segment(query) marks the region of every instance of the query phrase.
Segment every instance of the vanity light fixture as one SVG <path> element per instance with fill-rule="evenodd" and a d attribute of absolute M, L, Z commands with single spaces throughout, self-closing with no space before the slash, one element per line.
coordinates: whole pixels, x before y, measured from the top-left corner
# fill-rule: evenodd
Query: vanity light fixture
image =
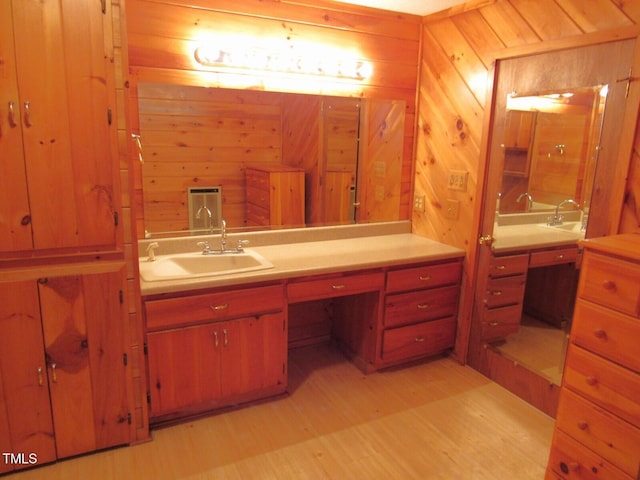
<path fill-rule="evenodd" d="M 360 59 L 340 59 L 333 56 L 329 58 L 312 55 L 301 55 L 294 52 L 271 51 L 262 49 L 239 49 L 211 47 L 201 45 L 195 49 L 194 54 L 195 60 L 204 67 L 231 69 L 240 72 L 253 72 L 283 74 L 299 74 L 362 81 L 369 77 L 372 72 L 372 66 L 367 62 Z"/>

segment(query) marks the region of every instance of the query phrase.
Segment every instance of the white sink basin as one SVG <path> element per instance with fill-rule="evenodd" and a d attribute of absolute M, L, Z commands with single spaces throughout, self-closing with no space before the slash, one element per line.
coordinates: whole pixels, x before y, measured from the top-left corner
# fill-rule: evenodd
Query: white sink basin
<path fill-rule="evenodd" d="M 205 255 L 198 253 L 193 253 L 157 256 L 155 261 L 149 262 L 144 258 L 139 261 L 140 271 L 142 279 L 149 282 L 187 278 L 195 278 L 235 274 L 273 268 L 273 264 L 253 250 L 246 249 L 241 253 L 232 253 Z"/>

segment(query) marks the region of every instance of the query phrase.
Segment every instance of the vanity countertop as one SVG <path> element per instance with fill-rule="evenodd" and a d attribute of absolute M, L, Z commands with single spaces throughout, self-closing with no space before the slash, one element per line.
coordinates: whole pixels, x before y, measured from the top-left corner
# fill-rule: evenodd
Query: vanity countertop
<path fill-rule="evenodd" d="M 564 230 L 536 224 L 521 224 L 519 225 L 503 225 L 496 228 L 494 232 L 494 236 L 495 240 L 492 246 L 493 251 L 499 253 L 535 248 L 548 248 L 566 245 L 574 245 L 584 238 L 584 232 L 580 230 L 576 231 Z"/>
<path fill-rule="evenodd" d="M 149 295 L 190 290 L 252 283 L 304 276 L 359 270 L 422 262 L 462 258 L 465 254 L 462 249 L 447 245 L 410 233 L 397 233 L 391 234 L 353 238 L 347 238 L 250 247 L 273 264 L 273 268 L 257 271 L 196 278 L 186 278 L 148 282 L 141 279 L 141 295 Z"/>

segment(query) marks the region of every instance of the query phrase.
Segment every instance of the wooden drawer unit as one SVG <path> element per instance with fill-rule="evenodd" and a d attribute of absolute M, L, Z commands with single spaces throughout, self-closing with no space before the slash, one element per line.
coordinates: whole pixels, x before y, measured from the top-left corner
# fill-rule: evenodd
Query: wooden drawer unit
<path fill-rule="evenodd" d="M 483 313 L 481 328 L 481 339 L 487 342 L 498 341 L 509 335 L 518 332 L 523 306 L 529 260 L 529 253 L 505 256 L 493 256 L 489 263 L 489 272 L 484 299 L 485 309 Z"/>
<path fill-rule="evenodd" d="M 522 304 L 526 285 L 526 274 L 515 275 L 515 276 L 500 278 L 492 278 L 488 281 L 485 299 L 485 304 L 489 309 L 504 306 L 518 304 Z"/>
<path fill-rule="evenodd" d="M 228 290 L 223 292 L 183 296 L 172 298 L 145 301 L 145 307 L 147 331 L 170 328 L 228 319 L 258 313 L 282 310 L 284 305 L 284 290 L 282 284 L 262 287 Z"/>
<path fill-rule="evenodd" d="M 461 262 L 457 260 L 444 263 L 405 268 L 387 272 L 387 276 L 384 315 L 382 331 L 382 344 L 380 350 L 380 363 L 385 366 L 442 352 L 454 346 L 461 273 Z"/>
<path fill-rule="evenodd" d="M 602 408 L 565 388 L 561 395 L 556 422 L 556 428 L 566 433 L 610 463 L 614 465 L 632 478 L 638 478 L 640 464 L 638 460 L 640 441 L 640 430 Z"/>
<path fill-rule="evenodd" d="M 443 287 L 399 294 L 387 295 L 385 305 L 385 327 L 394 327 L 425 320 L 435 319 L 454 315 L 457 309 L 457 301 L 459 293 L 459 288 L 456 284 L 452 286 Z"/>
<path fill-rule="evenodd" d="M 457 262 L 453 263 L 449 262 L 444 264 L 428 265 L 391 271 L 387 272 L 387 285 L 386 289 L 387 293 L 391 293 L 412 290 L 430 288 L 447 285 L 454 285 L 459 283 L 461 271 L 461 263 Z"/>
<path fill-rule="evenodd" d="M 640 356 L 638 350 L 640 346 L 640 320 L 583 300 L 577 299 L 571 334 L 571 339 L 573 343 L 615 362 L 640 372 Z"/>
<path fill-rule="evenodd" d="M 456 325 L 455 318 L 451 317 L 433 321 L 429 321 L 398 328 L 386 329 L 383 334 L 382 351 L 382 358 L 384 362 L 394 363 L 424 356 L 432 355 L 452 347 L 455 341 Z"/>
<path fill-rule="evenodd" d="M 337 297 L 352 295 L 367 292 L 382 290 L 384 283 L 384 272 L 375 272 L 364 274 L 348 274 L 326 278 L 314 279 L 290 282 L 287 288 L 287 294 L 289 303 L 294 303 L 303 301 Z"/>
<path fill-rule="evenodd" d="M 640 342 L 639 300 L 640 296 L 640 236 L 628 234 L 589 240 L 582 243 L 585 249 L 568 351 L 565 363 L 560 400 L 546 478 L 640 479 L 640 358 L 637 353 Z"/>
<path fill-rule="evenodd" d="M 493 256 L 490 261 L 489 268 L 489 277 L 494 278 L 522 274 L 526 273 L 529 263 L 529 254 L 518 254 L 520 255 L 500 256 Z"/>
<path fill-rule="evenodd" d="M 247 167 L 245 172 L 246 192 L 246 219 L 248 225 L 277 226 L 303 226 L 305 222 L 305 173 L 303 169 L 282 165 L 266 165 L 257 167 Z"/>
<path fill-rule="evenodd" d="M 531 253 L 529 263 L 529 268 L 570 263 L 575 263 L 578 259 L 578 249 L 576 245 L 572 247 L 550 250 L 535 251 Z"/>
<path fill-rule="evenodd" d="M 621 312 L 636 316 L 639 312 L 640 300 L 640 265 L 594 253 L 586 257 L 582 265 L 584 274 L 578 292 L 579 297 L 586 299 Z"/>
<path fill-rule="evenodd" d="M 640 374 L 609 361 L 572 344 L 569 347 L 564 369 L 564 385 L 582 396 L 603 407 L 628 422 L 640 428 L 640 386 Z"/>

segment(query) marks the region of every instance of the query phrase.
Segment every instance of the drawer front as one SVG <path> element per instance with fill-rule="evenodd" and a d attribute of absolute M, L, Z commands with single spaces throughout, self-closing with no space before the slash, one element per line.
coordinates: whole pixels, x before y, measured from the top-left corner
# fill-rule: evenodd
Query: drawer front
<path fill-rule="evenodd" d="M 377 291 L 382 289 L 384 285 L 384 272 L 358 275 L 351 275 L 290 283 L 287 290 L 289 302 L 298 302 L 302 301 L 343 296 L 360 293 Z"/>
<path fill-rule="evenodd" d="M 448 285 L 458 284 L 460 280 L 461 268 L 461 262 L 451 262 L 443 264 L 429 265 L 392 271 L 387 272 L 387 292 L 391 293 L 419 289 L 429 288 Z"/>
<path fill-rule="evenodd" d="M 640 430 L 580 396 L 567 389 L 562 389 L 556 420 L 556 427 L 560 429 L 617 467 L 628 475 L 636 478 L 640 469 L 640 452 L 637 448 L 640 444 Z"/>
<path fill-rule="evenodd" d="M 529 266 L 532 267 L 536 267 L 577 262 L 578 252 L 577 247 L 571 247 L 569 248 L 531 252 Z"/>
<path fill-rule="evenodd" d="M 517 275 L 517 276 L 493 279 L 489 279 L 485 298 L 485 303 L 488 308 L 492 308 L 514 304 L 521 304 L 523 301 L 526 283 L 526 275 Z"/>
<path fill-rule="evenodd" d="M 579 346 L 603 356 L 635 371 L 640 373 L 640 357 L 638 353 L 640 333 L 640 320 L 608 309 L 592 303 L 579 299 L 576 303 L 571 334 L 571 341 Z"/>
<path fill-rule="evenodd" d="M 517 255 L 496 257 L 491 257 L 489 264 L 489 275 L 491 278 L 495 278 L 519 274 L 523 274 L 527 272 L 529 264 L 529 254 L 521 254 Z"/>
<path fill-rule="evenodd" d="M 581 281 L 579 287 L 578 296 L 609 307 L 622 312 L 637 316 L 639 312 L 640 294 L 640 265 L 590 252 L 585 255 L 582 266 Z"/>
<path fill-rule="evenodd" d="M 401 294 L 387 295 L 385 303 L 385 318 L 384 322 L 386 327 L 398 326 L 415 322 L 440 318 L 454 316 L 457 310 L 457 303 L 459 287 L 455 285 L 453 286 L 418 291 Z"/>
<path fill-rule="evenodd" d="M 145 307 L 147 330 L 151 331 L 206 322 L 222 320 L 261 313 L 282 310 L 284 305 L 284 287 L 280 285 L 232 290 L 224 292 L 148 301 L 145 302 Z"/>
<path fill-rule="evenodd" d="M 575 345 L 570 345 L 568 351 L 564 369 L 563 378 L 564 386 L 573 389 L 585 397 L 640 428 L 640 375 L 589 352 Z"/>
<path fill-rule="evenodd" d="M 555 478 L 582 480 L 633 480 L 629 476 L 625 474 L 619 469 L 572 438 L 560 430 L 556 429 L 554 433 L 551 450 L 549 458 L 549 466 L 556 474 L 561 475 Z"/>
<path fill-rule="evenodd" d="M 522 305 L 513 305 L 511 306 L 485 310 L 481 327 L 481 337 L 483 341 L 492 341 L 505 338 L 507 336 L 518 332 L 522 313 Z"/>
<path fill-rule="evenodd" d="M 439 353 L 454 346 L 455 340 L 456 324 L 454 317 L 403 327 L 384 330 L 383 334 L 382 355 L 383 362 L 395 362 Z"/>

